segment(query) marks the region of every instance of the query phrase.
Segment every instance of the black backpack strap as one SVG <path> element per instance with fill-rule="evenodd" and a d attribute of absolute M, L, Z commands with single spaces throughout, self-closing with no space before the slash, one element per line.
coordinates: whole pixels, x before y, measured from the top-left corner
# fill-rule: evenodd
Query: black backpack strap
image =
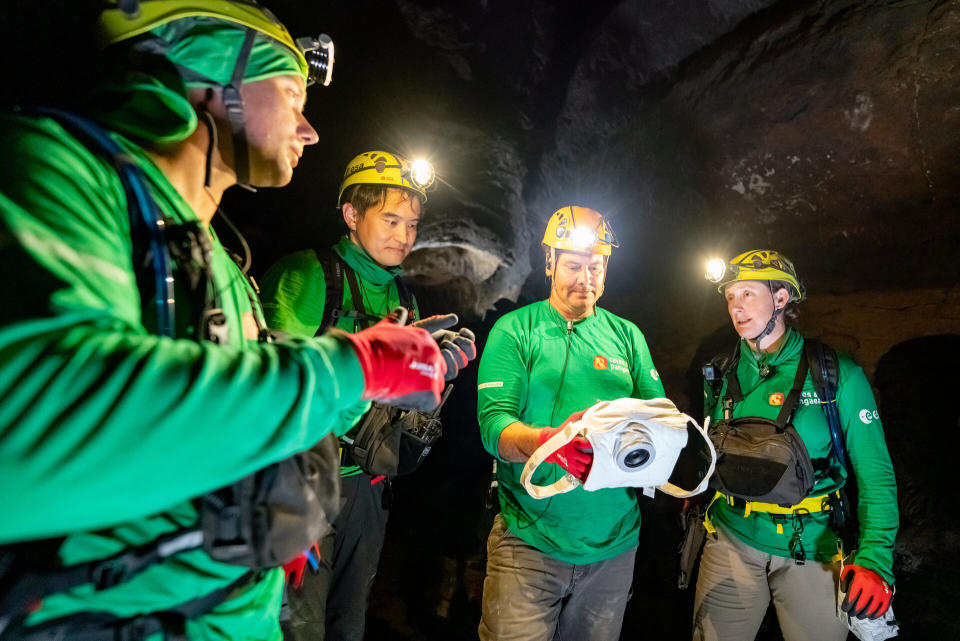
<path fill-rule="evenodd" d="M 401 277 L 398 274 L 394 279 L 398 294 L 399 304 L 403 307 L 407 309 L 409 314 L 408 319 L 409 322 L 419 320 L 416 316 L 413 301 L 413 295 L 409 288 Z"/>
<path fill-rule="evenodd" d="M 727 384 L 725 398 L 729 399 L 734 403 L 740 403 L 744 399 L 737 375 L 737 370 L 740 357 L 741 343 L 738 339 L 732 358 L 727 363 L 725 368 L 724 375 Z"/>
<path fill-rule="evenodd" d="M 343 262 L 343 271 L 351 294 L 353 310 L 345 315 L 354 318 L 356 324 L 365 323 L 366 327 L 369 327 L 383 319 L 378 316 L 369 314 L 366 309 L 363 302 L 363 294 L 358 280 L 355 271 Z"/>
<path fill-rule="evenodd" d="M 802 357 L 798 363 L 797 372 L 794 379 L 792 387 L 783 404 L 775 422 L 780 430 L 784 429 L 789 421 L 799 401 L 804 383 L 809 369 L 808 358 Z"/>
<path fill-rule="evenodd" d="M 47 621 L 37 625 L 27 627 L 23 625 L 24 618 L 19 619 L 0 631 L 0 641 L 49 641 L 53 639 L 68 639 L 72 641 L 140 641 L 161 633 L 166 641 L 186 641 L 185 622 L 202 616 L 224 601 L 236 590 L 248 584 L 259 574 L 250 570 L 234 581 L 205 595 L 195 598 L 169 610 L 131 618 L 121 618 L 103 613 L 80 613 Z"/>
<path fill-rule="evenodd" d="M 852 474 L 846 452 L 845 441 L 842 431 L 838 407 L 837 396 L 839 380 L 839 369 L 837 355 L 833 349 L 818 340 L 812 339 L 805 339 L 804 348 L 807 360 L 811 363 L 811 377 L 825 415 L 831 435 L 832 452 L 840 463 Z"/>
<path fill-rule="evenodd" d="M 336 325 L 343 312 L 343 294 L 344 266 L 341 260 L 332 251 L 322 252 L 315 250 L 324 275 L 325 291 L 324 309 L 321 323 L 316 335 L 320 335 Z"/>
<path fill-rule="evenodd" d="M 173 555 L 189 549 L 199 549 L 203 543 L 203 534 L 199 527 L 181 529 L 158 538 L 144 545 L 126 549 L 115 555 L 107 558 L 65 567 L 59 565 L 59 550 L 64 538 L 28 542 L 7 547 L 4 551 L 12 559 L 2 576 L 3 588 L 0 592 L 0 614 L 5 615 L 23 613 L 32 604 L 50 595 L 88 584 L 93 584 L 96 590 L 107 589 L 129 580 L 146 569 Z"/>
<path fill-rule="evenodd" d="M 352 304 L 355 309 L 358 313 L 358 318 L 367 319 L 368 317 L 363 301 L 362 293 L 355 272 L 344 264 L 344 274 L 351 294 Z"/>
<path fill-rule="evenodd" d="M 369 327 L 381 318 L 369 315 L 364 308 L 362 294 L 354 272 L 343 260 L 339 255 L 332 251 L 324 253 L 317 250 L 316 254 L 323 270 L 326 288 L 324 309 L 322 322 L 317 332 L 318 336 L 329 329 L 335 327 L 340 318 L 352 318 L 355 323 L 366 322 Z M 345 312 L 343 308 L 343 293 L 344 280 L 350 289 L 354 309 Z"/>

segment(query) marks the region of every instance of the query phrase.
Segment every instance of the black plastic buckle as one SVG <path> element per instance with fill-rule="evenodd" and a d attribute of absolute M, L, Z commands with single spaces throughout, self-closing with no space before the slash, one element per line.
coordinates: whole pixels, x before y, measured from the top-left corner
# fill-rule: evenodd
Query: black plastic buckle
<path fill-rule="evenodd" d="M 123 562 L 126 556 L 116 559 L 112 559 L 99 564 L 94 567 L 91 572 L 91 579 L 95 586 L 95 590 L 99 591 L 111 588 L 123 582 L 128 574 L 126 564 Z"/>

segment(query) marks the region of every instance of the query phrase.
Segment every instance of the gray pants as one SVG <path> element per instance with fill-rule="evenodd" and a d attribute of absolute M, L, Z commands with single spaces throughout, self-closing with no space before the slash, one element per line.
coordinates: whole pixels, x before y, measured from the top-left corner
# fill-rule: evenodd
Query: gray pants
<path fill-rule="evenodd" d="M 801 566 L 791 559 L 764 553 L 719 530 L 715 535 L 708 535 L 701 559 L 695 599 L 693 641 L 749 641 L 754 640 L 772 597 L 785 641 L 844 641 L 847 637 L 847 626 L 836 617 L 836 577 L 840 564 L 830 565 L 809 561 Z"/>
<path fill-rule="evenodd" d="M 480 641 L 618 641 L 625 607 L 630 595 L 636 547 L 611 559 L 584 565 L 575 565 L 555 559 L 532 547 L 510 532 L 505 526 L 502 516 L 497 514 L 487 544 L 488 561 L 482 601 L 482 617 L 479 627 Z"/>

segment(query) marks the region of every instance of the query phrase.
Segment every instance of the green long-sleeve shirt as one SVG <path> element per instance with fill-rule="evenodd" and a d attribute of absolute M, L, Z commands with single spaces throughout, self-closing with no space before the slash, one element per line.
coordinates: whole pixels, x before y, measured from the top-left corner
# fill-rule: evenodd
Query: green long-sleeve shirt
<path fill-rule="evenodd" d="M 326 301 L 326 282 L 322 267 L 314 250 L 304 250 L 289 255 L 281 259 L 269 269 L 262 280 L 261 291 L 266 321 L 269 327 L 299 336 L 314 336 L 324 321 L 323 315 Z M 368 315 L 383 318 L 401 303 L 395 279 L 402 273 L 402 266 L 383 268 L 375 262 L 363 248 L 344 236 L 331 248 L 356 275 L 364 308 Z M 369 408 L 369 403 L 361 403 L 342 413 L 334 431 L 339 437 L 349 431 Z M 341 310 L 347 313 L 357 309 L 349 286 L 344 277 Z M 354 333 L 368 326 L 348 317 L 338 319 L 337 328 Z M 360 466 L 348 465 L 341 468 L 343 477 L 360 473 Z M 420 318 L 416 303 L 414 299 L 410 321 Z"/>
<path fill-rule="evenodd" d="M 360 401 L 364 377 L 349 343 L 330 337 L 264 345 L 243 338 L 242 325 L 255 313 L 244 278 L 212 234 L 213 279 L 231 331 L 227 345 L 150 335 L 154 317 L 143 313 L 131 259 L 133 251 L 126 199 L 121 181 L 108 160 L 92 152 L 58 124 L 48 118 L 0 115 L 0 252 L 5 303 L 0 314 L 0 543 L 66 535 L 59 555 L 66 564 L 101 558 L 196 521 L 197 514 L 191 499 L 309 447 L 332 429 L 335 414 Z M 245 568 L 215 562 L 201 551 L 191 551 L 151 567 L 128 582 L 97 592 L 90 584 L 46 599 L 32 622 L 80 611 L 101 611 L 125 617 L 165 609 L 224 586 L 245 572 Z M 188 627 L 190 639 L 280 639 L 277 622 L 283 571 L 268 572 Z M 197 220 L 195 214 L 142 149 L 119 135 L 112 136 L 146 173 L 150 192 L 164 214 L 177 223 Z"/>
<path fill-rule="evenodd" d="M 892 571 L 894 542 L 899 523 L 894 473 L 885 442 L 881 423 L 871 388 L 861 368 L 847 354 L 839 353 L 838 409 L 848 456 L 855 474 L 859 492 L 857 509 L 861 531 L 855 562 L 877 572 L 892 584 L 894 579 Z M 771 405 L 771 396 L 778 392 L 786 396 L 792 386 L 803 351 L 803 336 L 789 329 L 779 350 L 774 354 L 758 357 L 745 342 L 741 343 L 737 375 L 745 399 L 734 406 L 733 417 L 757 416 L 775 420 L 780 409 L 780 405 Z M 745 518 L 742 511 L 718 500 L 711 509 L 711 518 L 716 526 L 767 553 L 787 557 L 791 556 L 790 544 L 795 532 L 795 521 L 789 518 L 779 534 L 776 524 L 769 514 L 753 512 Z M 827 458 L 831 451 L 830 431 L 809 373 L 803 385 L 801 399 L 792 420 L 812 459 Z M 836 535 L 830 530 L 827 513 L 818 513 L 804 518 L 802 542 L 807 555 L 827 563 L 836 552 Z M 810 496 L 818 496 L 836 490 L 841 484 L 831 478 L 846 479 L 846 470 L 832 457 L 833 471 L 818 481 Z M 764 380 L 758 375 L 761 363 L 773 368 L 773 374 Z M 713 419 L 722 418 L 722 407 L 717 406 Z M 720 398 L 727 392 L 725 381 Z"/>
<path fill-rule="evenodd" d="M 508 313 L 493 326 L 479 363 L 478 416 L 483 446 L 497 458 L 500 434 L 509 425 L 518 421 L 534 427 L 559 426 L 568 416 L 602 401 L 626 397 L 649 399 L 664 396 L 664 391 L 643 335 L 634 324 L 597 307 L 596 313 L 568 327 L 565 319 L 545 300 Z M 542 552 L 569 563 L 584 564 L 612 558 L 637 544 L 640 514 L 633 488 L 615 488 L 588 492 L 581 487 L 542 501 L 529 496 L 520 480 L 523 464 L 500 461 L 498 471 L 501 514 L 511 532 Z M 564 474 L 558 464 L 541 464 L 531 480 L 538 485 L 550 484 Z"/>

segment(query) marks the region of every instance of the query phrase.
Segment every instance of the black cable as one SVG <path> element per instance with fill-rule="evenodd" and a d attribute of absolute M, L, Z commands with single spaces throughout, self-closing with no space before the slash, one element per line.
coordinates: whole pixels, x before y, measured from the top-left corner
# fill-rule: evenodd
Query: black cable
<path fill-rule="evenodd" d="M 572 333 L 576 330 L 572 321 L 567 321 L 567 336 L 565 354 L 561 375 L 551 412 L 550 427 L 554 427 L 556 409 L 561 395 L 568 362 Z M 549 509 L 554 496 L 551 496 L 542 512 L 534 519 L 530 521 L 525 525 L 522 525 L 520 521 L 520 511 L 517 514 L 518 529 L 522 530 L 532 526 L 542 518 Z M 552 474 L 551 482 L 557 482 L 557 470 L 555 465 Z M 518 503 L 518 511 L 522 509 Z"/>

